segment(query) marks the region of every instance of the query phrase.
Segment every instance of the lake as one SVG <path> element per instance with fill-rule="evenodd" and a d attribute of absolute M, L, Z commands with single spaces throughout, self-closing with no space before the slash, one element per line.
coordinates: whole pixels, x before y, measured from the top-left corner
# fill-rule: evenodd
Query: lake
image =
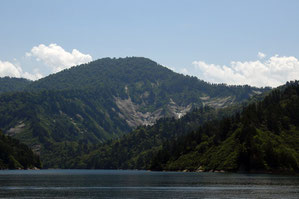
<path fill-rule="evenodd" d="M 199 173 L 165 172 L 134 171 L 118 170 L 11 170 L 0 171 L 0 198 L 161 198 L 165 199 L 170 198 L 236 198 L 240 199 L 245 198 L 265 198 L 269 199 L 276 198 L 299 199 L 299 177 L 293 176 L 268 175 L 264 174 L 244 174 L 222 173 Z"/>

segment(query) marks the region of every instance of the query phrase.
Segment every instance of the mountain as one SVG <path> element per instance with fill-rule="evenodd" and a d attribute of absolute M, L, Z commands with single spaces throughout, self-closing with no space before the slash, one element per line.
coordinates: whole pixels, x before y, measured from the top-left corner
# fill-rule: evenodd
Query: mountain
<path fill-rule="evenodd" d="M 0 95 L 1 93 L 10 92 L 21 91 L 25 89 L 31 82 L 32 81 L 23 78 L 19 78 L 3 77 L 1 78 L 0 76 Z"/>
<path fill-rule="evenodd" d="M 29 147 L 24 144 L 20 143 L 19 141 L 8 136 L 5 136 L 0 130 L 0 169 L 24 169 L 41 168 L 41 163 L 39 157 L 33 153 Z"/>
<path fill-rule="evenodd" d="M 170 142 L 166 142 L 156 153 L 152 159 L 149 169 L 158 170 L 178 170 L 201 171 L 227 171 L 266 172 L 299 172 L 299 82 L 296 81 L 274 90 L 260 102 L 252 103 L 244 108 L 242 112 L 231 117 L 227 117 L 222 119 L 208 122 L 201 126 L 198 130 L 183 136 L 177 138 Z"/>
<path fill-rule="evenodd" d="M 178 74 L 146 58 L 132 57 L 116 59 L 105 58 L 71 68 L 30 83 L 24 87 L 20 87 L 17 92 L 3 92 L 0 96 L 0 127 L 7 134 L 20 140 L 32 148 L 36 153 L 40 153 L 45 167 L 61 167 L 60 163 L 55 163 L 55 159 L 69 160 L 81 146 L 87 151 L 91 150 L 95 144 L 116 138 L 129 132 L 141 125 L 152 125 L 160 118 L 169 117 L 180 118 L 192 109 L 206 105 L 217 108 L 221 108 L 240 103 L 248 99 L 252 96 L 269 90 L 269 88 L 256 88 L 248 86 L 229 86 L 222 84 L 210 84 L 193 77 Z"/>
<path fill-rule="evenodd" d="M 227 115 L 231 115 L 241 107 L 232 107 L 219 110 L 206 106 L 190 111 L 184 116 L 177 120 L 173 118 L 160 118 L 153 126 L 141 126 L 130 133 L 123 136 L 117 139 L 103 143 L 86 153 L 77 155 L 75 159 L 65 162 L 67 168 L 81 168 L 104 169 L 148 169 L 152 159 L 155 153 L 160 150 L 163 144 L 168 141 L 189 133 L 198 129 L 200 125 L 206 122 L 217 118 L 221 118 Z"/>

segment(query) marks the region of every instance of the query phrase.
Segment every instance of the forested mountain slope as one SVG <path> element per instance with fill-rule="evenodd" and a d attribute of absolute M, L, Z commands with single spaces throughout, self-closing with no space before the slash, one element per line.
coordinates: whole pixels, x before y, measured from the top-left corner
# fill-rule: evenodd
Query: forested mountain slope
<path fill-rule="evenodd" d="M 178 74 L 146 58 L 131 57 L 115 59 L 107 58 L 102 59 L 68 69 L 33 82 L 29 82 L 25 87 L 18 85 L 15 89 L 23 92 L 3 92 L 0 96 L 0 127 L 7 134 L 17 138 L 28 145 L 37 152 L 41 152 L 41 157 L 46 167 L 62 167 L 55 163 L 53 157 L 70 159 L 68 151 L 76 151 L 79 145 L 88 149 L 94 144 L 118 137 L 131 131 L 139 125 L 153 125 L 158 118 L 169 117 L 180 118 L 193 108 L 205 105 L 219 108 L 242 102 L 255 94 L 269 90 L 268 88 L 262 89 L 246 86 L 213 85 L 189 76 Z"/>
<path fill-rule="evenodd" d="M 25 89 L 32 81 L 26 79 L 20 78 L 3 77 L 1 78 L 0 76 L 0 95 L 1 93 L 10 92 L 21 91 Z"/>
<path fill-rule="evenodd" d="M 41 168 L 41 163 L 39 157 L 33 153 L 29 147 L 24 144 L 20 143 L 19 141 L 8 136 L 5 136 L 0 130 L 0 169 L 24 169 L 37 168 Z"/>
<path fill-rule="evenodd" d="M 198 129 L 203 123 L 217 118 L 221 118 L 226 115 L 231 115 L 241 107 L 234 107 L 218 110 L 205 106 L 207 107 L 201 107 L 190 112 L 181 118 L 177 120 L 173 118 L 164 118 L 159 120 L 152 126 L 141 126 L 132 132 L 117 139 L 101 144 L 90 152 L 68 163 L 70 168 L 82 168 L 105 169 L 148 169 L 154 154 L 161 148 L 163 143 Z"/>
<path fill-rule="evenodd" d="M 171 142 L 166 142 L 151 161 L 150 169 L 161 170 L 217 171 L 221 170 L 228 171 L 271 172 L 299 172 L 299 81 L 286 84 L 283 88 L 273 90 L 265 99 L 260 102 L 253 103 L 244 108 L 241 114 L 236 114 L 235 116 L 209 122 L 206 123 L 196 131 L 184 136 L 178 138 Z"/>
<path fill-rule="evenodd" d="M 172 104 L 185 107 L 194 103 L 198 104 L 205 103 L 220 107 L 226 106 L 235 102 L 239 102 L 250 97 L 255 94 L 261 93 L 269 88 L 263 89 L 246 86 L 229 86 L 222 84 L 210 84 L 200 80 L 195 77 L 186 76 L 175 73 L 169 69 L 160 65 L 155 62 L 145 58 L 136 57 L 114 59 L 106 58 L 101 59 L 66 70 L 49 76 L 32 83 L 28 88 L 35 90 L 39 90 L 43 89 L 50 90 L 85 90 L 99 88 L 109 90 L 114 97 L 122 99 L 129 99 L 134 104 L 140 105 L 139 109 L 143 112 L 155 110 L 166 104 L 172 103 Z"/>

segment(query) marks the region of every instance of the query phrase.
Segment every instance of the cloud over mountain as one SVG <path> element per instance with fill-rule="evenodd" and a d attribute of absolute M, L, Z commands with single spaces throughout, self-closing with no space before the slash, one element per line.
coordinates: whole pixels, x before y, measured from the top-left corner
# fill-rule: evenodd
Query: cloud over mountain
<path fill-rule="evenodd" d="M 0 77 L 10 76 L 11 77 L 21 77 L 22 69 L 7 61 L 1 61 L 0 59 Z"/>
<path fill-rule="evenodd" d="M 5 76 L 22 78 L 26 78 L 31 80 L 35 80 L 39 79 L 43 77 L 43 75 L 39 73 L 40 72 L 36 69 L 35 68 L 34 73 L 23 72 L 22 68 L 19 66 L 10 62 L 6 61 L 1 61 L 0 59 L 0 77 L 5 77 Z"/>
<path fill-rule="evenodd" d="M 35 57 L 37 61 L 41 61 L 45 64 L 52 69 L 53 72 L 58 72 L 69 67 L 85 63 L 92 61 L 92 59 L 91 55 L 82 53 L 76 49 L 73 49 L 72 52 L 68 52 L 65 50 L 60 46 L 56 44 L 51 44 L 47 46 L 43 44 L 39 44 L 41 45 L 35 46 L 33 47 L 29 53 L 26 53 L 26 56 L 31 57 Z"/>
<path fill-rule="evenodd" d="M 225 65 L 209 64 L 203 61 L 194 61 L 193 64 L 196 71 L 197 77 L 206 81 L 216 83 L 226 83 L 232 85 L 244 85 L 246 84 L 259 87 L 268 86 L 276 87 L 283 84 L 287 81 L 298 79 L 299 75 L 299 62 L 297 58 L 292 56 L 282 56 L 276 55 L 266 59 L 254 61 L 247 61 L 243 62 L 239 61 L 232 61 L 229 66 Z M 259 58 L 265 58 L 265 54 L 259 53 Z"/>

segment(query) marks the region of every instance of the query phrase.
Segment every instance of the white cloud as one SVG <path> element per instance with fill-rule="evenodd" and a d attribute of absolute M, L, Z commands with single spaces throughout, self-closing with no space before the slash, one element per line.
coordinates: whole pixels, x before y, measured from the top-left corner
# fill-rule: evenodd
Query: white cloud
<path fill-rule="evenodd" d="M 4 76 L 15 77 L 21 77 L 22 71 L 23 70 L 19 67 L 7 61 L 3 61 L 3 63 L 0 59 L 0 77 L 6 77 Z"/>
<path fill-rule="evenodd" d="M 249 61 L 245 62 L 235 61 L 231 62 L 230 66 L 222 65 L 208 64 L 202 61 L 194 61 L 193 64 L 196 70 L 197 74 L 199 78 L 209 82 L 218 83 L 226 83 L 232 85 L 244 85 L 246 84 L 259 87 L 266 86 L 270 86 L 275 87 L 283 84 L 287 81 L 299 79 L 299 63 L 298 59 L 292 56 L 287 57 L 275 55 L 264 61 L 256 60 L 258 61 Z"/>
<path fill-rule="evenodd" d="M 22 76 L 24 78 L 32 80 L 37 80 L 43 78 L 43 75 L 36 69 L 35 68 L 33 75 L 32 73 L 24 72 Z"/>
<path fill-rule="evenodd" d="M 43 76 L 44 75 L 40 74 L 38 70 L 35 70 L 33 74 L 27 72 L 23 72 L 22 68 L 16 64 L 14 64 L 10 62 L 6 61 L 1 61 L 0 59 L 0 77 L 5 77 L 5 76 L 21 78 L 26 78 L 32 80 L 36 80 L 42 78 Z"/>
<path fill-rule="evenodd" d="M 266 54 L 262 53 L 263 52 L 258 52 L 258 55 L 257 55 L 259 59 L 262 59 L 266 57 Z"/>
<path fill-rule="evenodd" d="M 188 68 L 183 68 L 180 70 L 180 74 L 181 73 L 185 75 L 189 74 L 188 70 L 186 69 Z"/>
<path fill-rule="evenodd" d="M 75 49 L 73 49 L 71 53 L 66 51 L 60 46 L 56 44 L 51 44 L 47 46 L 43 44 L 39 44 L 41 45 L 35 46 L 33 47 L 29 53 L 26 53 L 26 56 L 31 57 L 35 57 L 37 61 L 41 61 L 51 68 L 53 72 L 58 72 L 69 67 L 85 63 L 92 61 L 92 57 L 88 54 L 84 54 L 79 51 Z"/>

